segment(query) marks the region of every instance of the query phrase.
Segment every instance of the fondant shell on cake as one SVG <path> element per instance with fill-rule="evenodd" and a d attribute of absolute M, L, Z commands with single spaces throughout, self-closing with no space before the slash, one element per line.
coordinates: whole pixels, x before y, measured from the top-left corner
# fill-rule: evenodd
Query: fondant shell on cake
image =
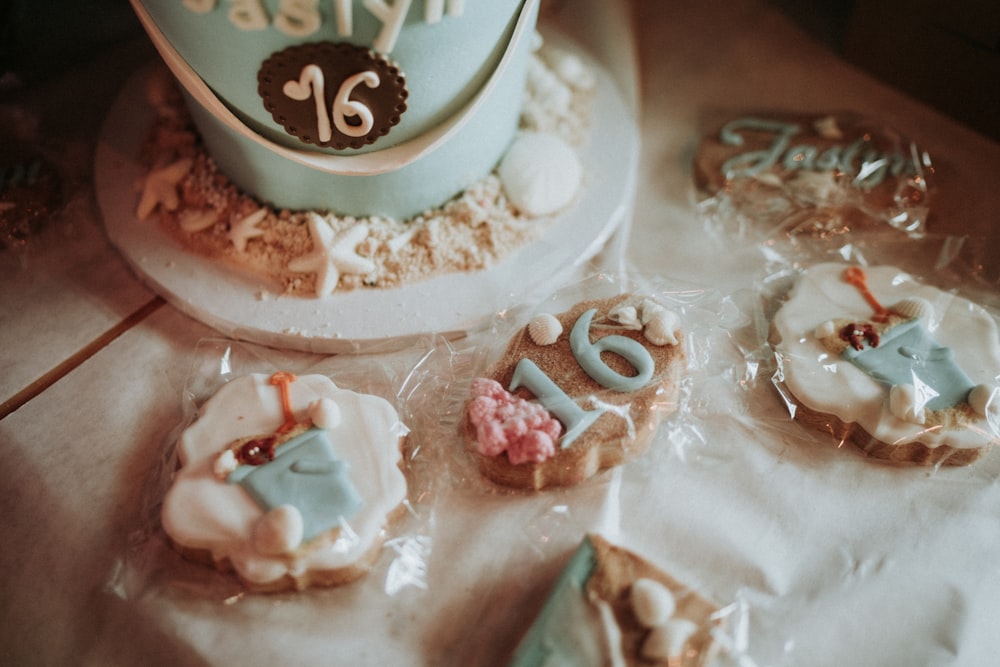
<path fill-rule="evenodd" d="M 499 166 L 498 173 L 508 198 L 523 213 L 533 216 L 541 216 L 555 213 L 569 204 L 577 194 L 582 178 L 582 167 L 576 153 L 564 140 L 553 134 L 537 132 L 526 132 L 518 136 L 507 152 Z"/>
<path fill-rule="evenodd" d="M 564 330 L 560 322 L 554 315 L 548 313 L 544 313 L 536 316 L 528 323 L 528 333 L 532 341 L 538 345 L 544 346 L 554 344 Z"/>
<path fill-rule="evenodd" d="M 899 301 L 892 306 L 890 310 L 908 318 L 919 319 L 926 322 L 930 320 L 934 315 L 934 310 L 933 306 L 928 300 L 918 297 L 909 297 Z"/>

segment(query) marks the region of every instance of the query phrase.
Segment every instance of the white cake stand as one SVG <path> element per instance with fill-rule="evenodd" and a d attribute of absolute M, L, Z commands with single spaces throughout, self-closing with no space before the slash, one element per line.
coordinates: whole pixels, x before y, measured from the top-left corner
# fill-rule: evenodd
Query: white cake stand
<path fill-rule="evenodd" d="M 497 311 L 554 290 L 580 274 L 630 216 L 638 165 L 638 131 L 634 114 L 616 83 L 597 63 L 592 63 L 597 81 L 592 128 L 580 154 L 585 173 L 583 189 L 574 204 L 549 225 L 543 236 L 486 270 L 448 274 L 397 288 L 336 292 L 325 298 L 306 298 L 275 295 L 255 279 L 185 251 L 158 228 L 156 220 L 137 220 L 138 184 L 145 173 L 138 161 L 139 146 L 154 118 L 144 93 L 145 70 L 137 73 L 124 86 L 105 120 L 95 155 L 95 190 L 108 236 L 143 282 L 176 308 L 230 337 L 275 347 L 322 353 L 382 351 L 400 348 L 433 334 L 458 339 L 477 327 Z"/>

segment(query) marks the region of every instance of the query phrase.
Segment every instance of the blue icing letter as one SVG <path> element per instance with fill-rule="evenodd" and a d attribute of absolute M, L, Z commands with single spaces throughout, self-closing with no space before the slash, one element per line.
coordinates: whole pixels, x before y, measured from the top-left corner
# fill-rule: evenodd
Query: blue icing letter
<path fill-rule="evenodd" d="M 745 138 L 737 131 L 743 129 L 775 132 L 775 137 L 771 145 L 766 150 L 751 151 L 737 155 L 727 160 L 721 167 L 723 175 L 729 178 L 737 178 L 755 175 L 774 166 L 789 144 L 790 138 L 800 131 L 799 125 L 753 118 L 745 118 L 730 122 L 721 129 L 720 138 L 725 145 L 742 146 Z"/>
<path fill-rule="evenodd" d="M 652 378 L 655 367 L 655 363 L 648 350 L 635 340 L 624 336 L 616 335 L 606 336 L 592 343 L 590 339 L 589 330 L 596 309 L 591 309 L 581 315 L 573 326 L 570 335 L 570 346 L 575 358 L 588 376 L 606 388 L 621 392 L 636 391 L 647 385 Z M 636 376 L 624 376 L 611 369 L 601 358 L 601 353 L 607 351 L 617 354 L 630 363 L 638 371 Z"/>
<path fill-rule="evenodd" d="M 593 424 L 603 412 L 602 410 L 585 411 L 578 405 L 559 387 L 530 359 L 521 359 L 515 368 L 509 389 L 511 391 L 523 386 L 532 392 L 546 410 L 553 414 L 564 426 L 565 432 L 560 441 L 561 448 L 568 448 L 575 439 Z"/>
<path fill-rule="evenodd" d="M 914 377 L 937 394 L 925 404 L 926 409 L 937 410 L 952 408 L 965 401 L 974 384 L 954 360 L 953 350 L 940 344 L 924 329 L 919 320 L 914 319 L 898 324 L 882 334 L 878 347 L 864 346 L 861 351 L 849 347 L 842 353 L 843 357 L 857 366 L 877 382 L 891 386 L 904 384 L 915 385 Z"/>
<path fill-rule="evenodd" d="M 281 505 L 294 505 L 302 515 L 304 524 L 303 540 L 309 540 L 339 525 L 342 519 L 349 519 L 357 514 L 364 502 L 350 478 L 348 464 L 337 458 L 325 430 L 313 428 L 275 448 L 275 459 L 260 466 L 241 465 L 227 477 L 230 483 L 239 483 L 265 512 Z"/>

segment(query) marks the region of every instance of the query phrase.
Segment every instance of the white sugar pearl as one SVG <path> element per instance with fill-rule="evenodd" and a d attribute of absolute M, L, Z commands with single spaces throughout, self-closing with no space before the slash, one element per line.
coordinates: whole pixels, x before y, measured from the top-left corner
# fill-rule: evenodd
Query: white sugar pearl
<path fill-rule="evenodd" d="M 335 428 L 341 421 L 342 417 L 339 406 L 332 400 L 327 398 L 323 398 L 313 402 L 309 405 L 308 412 L 309 416 L 315 426 L 326 429 Z"/>

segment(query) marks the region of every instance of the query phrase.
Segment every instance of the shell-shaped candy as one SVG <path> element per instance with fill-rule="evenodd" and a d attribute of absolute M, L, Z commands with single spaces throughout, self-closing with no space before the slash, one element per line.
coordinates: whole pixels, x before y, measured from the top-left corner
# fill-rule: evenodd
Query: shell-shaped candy
<path fill-rule="evenodd" d="M 654 345 L 660 346 L 669 345 L 678 345 L 678 341 L 676 333 L 680 327 L 680 322 L 678 316 L 670 310 L 662 309 L 646 322 L 644 329 L 644 335 L 648 341 Z"/>
<path fill-rule="evenodd" d="M 568 205 L 576 195 L 581 183 L 583 174 L 581 162 L 572 147 L 556 135 L 537 132 L 524 132 L 516 138 L 501 161 L 498 171 L 506 195 L 519 210 L 530 216 L 542 216 L 552 214 Z"/>
<path fill-rule="evenodd" d="M 543 346 L 554 344 L 564 330 L 560 322 L 554 315 L 547 313 L 542 313 L 532 318 L 528 325 L 528 332 L 529 336 L 534 343 Z"/>
<path fill-rule="evenodd" d="M 655 580 L 647 578 L 640 578 L 633 583 L 630 595 L 630 601 L 636 617 L 643 626 L 647 628 L 657 627 L 666 624 L 673 614 L 676 608 L 676 602 L 672 593 L 666 586 Z"/>
<path fill-rule="evenodd" d="M 608 318 L 616 323 L 629 330 L 641 330 L 642 325 L 637 308 L 633 306 L 622 304 L 611 309 L 608 314 Z"/>
<path fill-rule="evenodd" d="M 302 542 L 304 531 L 304 523 L 301 513 L 296 507 L 289 505 L 281 505 L 267 512 L 255 523 L 251 537 L 252 546 L 259 553 L 266 555 L 280 555 L 289 553 L 298 547 Z"/>
<path fill-rule="evenodd" d="M 925 299 L 917 297 L 911 297 L 901 300 L 892 306 L 891 310 L 905 317 L 919 319 L 927 323 L 934 315 L 934 309 L 932 304 Z"/>
<path fill-rule="evenodd" d="M 644 641 L 641 650 L 643 657 L 651 660 L 666 661 L 682 654 L 685 645 L 697 630 L 697 624 L 687 619 L 673 619 L 664 625 L 653 628 L 649 633 Z"/>
<path fill-rule="evenodd" d="M 186 210 L 179 215 L 178 224 L 182 230 L 191 233 L 202 231 L 214 225 L 218 219 L 218 213 L 212 209 L 204 211 Z"/>

